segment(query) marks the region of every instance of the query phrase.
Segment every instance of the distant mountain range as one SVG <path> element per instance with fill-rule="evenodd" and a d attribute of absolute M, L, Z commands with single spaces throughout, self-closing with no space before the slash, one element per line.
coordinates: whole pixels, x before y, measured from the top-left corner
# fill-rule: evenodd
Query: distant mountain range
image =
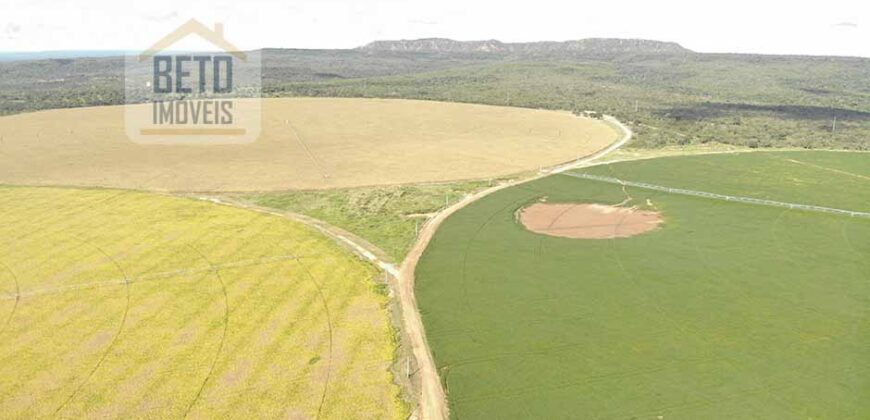
<path fill-rule="evenodd" d="M 633 39 L 593 38 L 560 42 L 550 41 L 515 43 L 507 43 L 496 40 L 468 41 L 459 41 L 443 38 L 428 38 L 412 40 L 394 40 L 376 41 L 358 48 L 360 50 L 378 52 L 388 51 L 395 52 L 456 53 L 490 53 L 532 55 L 569 54 L 596 55 L 622 54 L 627 53 L 665 54 L 685 54 L 693 52 L 676 43 L 650 40 Z"/>
<path fill-rule="evenodd" d="M 356 49 L 357 51 L 374 53 L 385 52 L 408 52 L 453 54 L 547 56 L 561 55 L 574 56 L 596 56 L 622 54 L 687 54 L 693 52 L 676 43 L 641 39 L 592 38 L 560 42 L 548 41 L 517 43 L 507 43 L 496 40 L 468 41 L 459 41 L 443 38 L 426 38 L 411 40 L 389 40 L 375 41 Z M 136 52 L 121 50 L 60 50 L 54 51 L 20 52 L 0 52 L 0 61 L 9 61 L 80 58 L 87 57 L 117 57 Z"/>
<path fill-rule="evenodd" d="M 675 144 L 721 142 L 752 147 L 772 146 L 870 149 L 870 58 L 706 53 L 693 52 L 675 43 L 632 39 L 589 39 L 561 42 L 507 43 L 493 40 L 466 42 L 436 38 L 415 40 L 379 41 L 354 49 L 302 49 L 274 48 L 262 50 L 262 91 L 265 96 L 404 98 L 575 111 L 595 110 L 635 124 L 635 147 L 658 147 Z M 56 108 L 122 104 L 126 101 L 123 51 L 61 51 L 29 54 L 5 54 L 14 61 L 4 61 L 0 51 L 0 115 Z"/>

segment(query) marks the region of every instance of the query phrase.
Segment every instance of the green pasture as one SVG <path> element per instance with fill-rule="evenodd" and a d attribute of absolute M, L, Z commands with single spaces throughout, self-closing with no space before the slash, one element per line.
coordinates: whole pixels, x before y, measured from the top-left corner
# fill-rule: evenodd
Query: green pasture
<path fill-rule="evenodd" d="M 448 394 L 452 416 L 456 418 L 780 419 L 793 418 L 863 419 L 870 415 L 870 220 L 676 195 L 556 175 L 490 195 L 455 214 L 442 225 L 417 268 L 417 292 L 427 336 Z M 870 154 L 822 152 L 757 153 L 663 158 L 593 167 L 584 171 L 639 182 L 870 212 Z M 548 202 L 620 203 L 629 195 L 632 205 L 658 209 L 666 222 L 652 233 L 625 239 L 585 240 L 549 237 L 529 232 L 515 221 L 515 211 L 545 196 Z"/>

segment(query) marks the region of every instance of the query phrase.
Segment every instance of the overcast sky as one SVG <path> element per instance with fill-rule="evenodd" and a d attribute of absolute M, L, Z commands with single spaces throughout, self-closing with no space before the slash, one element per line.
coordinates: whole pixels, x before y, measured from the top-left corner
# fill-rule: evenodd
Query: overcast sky
<path fill-rule="evenodd" d="M 352 48 L 377 39 L 408 39 L 428 37 L 444 37 L 462 40 L 497 39 L 504 41 L 566 40 L 594 37 L 642 38 L 677 42 L 688 48 L 703 52 L 722 52 L 870 56 L 870 2 L 863 0 L 791 1 L 733 0 L 715 2 L 663 0 L 616 0 L 576 1 L 538 0 L 521 2 L 464 0 L 258 0 L 149 0 L 142 2 L 118 0 L 1 0 L 0 5 L 0 51 L 86 50 L 101 49 L 142 50 L 189 18 L 195 18 L 209 26 L 216 22 L 224 22 L 228 41 L 243 49 L 271 47 L 324 48 Z"/>

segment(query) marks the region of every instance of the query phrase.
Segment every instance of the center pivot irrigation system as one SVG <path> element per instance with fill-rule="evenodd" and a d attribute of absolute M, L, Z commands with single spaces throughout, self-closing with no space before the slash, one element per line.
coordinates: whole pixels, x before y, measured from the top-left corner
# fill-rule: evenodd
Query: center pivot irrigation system
<path fill-rule="evenodd" d="M 621 185 L 626 186 L 675 194 L 699 197 L 727 201 L 800 210 L 841 215 L 855 217 L 870 218 L 870 213 L 804 204 L 792 203 L 747 197 L 725 195 L 701 191 L 674 188 L 638 182 L 621 180 L 617 178 L 581 173 L 564 173 L 563 171 L 562 175 L 578 178 Z"/>

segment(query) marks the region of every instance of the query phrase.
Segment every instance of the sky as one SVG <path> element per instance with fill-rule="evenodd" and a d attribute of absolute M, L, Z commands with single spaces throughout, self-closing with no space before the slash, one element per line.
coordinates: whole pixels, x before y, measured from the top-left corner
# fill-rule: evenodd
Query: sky
<path fill-rule="evenodd" d="M 440 37 L 462 40 L 496 39 L 507 42 L 552 40 L 559 41 L 592 37 L 639 38 L 672 41 L 699 52 L 739 52 L 744 53 L 870 56 L 870 2 L 863 0 L 790 1 L 732 0 L 715 2 L 663 0 L 575 0 L 493 1 L 463 0 L 252 0 L 152 0 L 141 2 L 114 0 L 1 0 L 0 5 L 0 52 L 64 50 L 142 50 L 192 17 L 209 26 L 218 22 L 225 24 L 226 39 L 241 49 L 277 48 L 353 48 L 374 40 Z"/>

